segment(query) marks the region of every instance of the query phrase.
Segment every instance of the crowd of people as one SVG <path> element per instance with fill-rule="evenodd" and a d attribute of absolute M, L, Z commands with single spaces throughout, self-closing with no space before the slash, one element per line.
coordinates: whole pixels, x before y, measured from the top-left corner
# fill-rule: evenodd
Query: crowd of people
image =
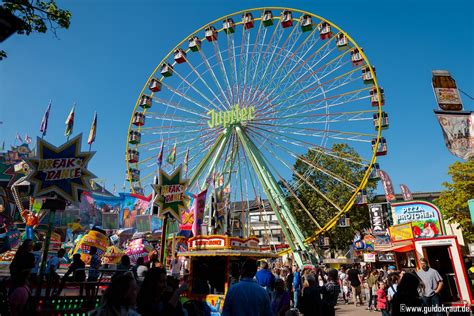
<path fill-rule="evenodd" d="M 384 316 L 394 316 L 403 315 L 400 305 L 418 307 L 439 305 L 439 295 L 443 285 L 442 279 L 438 272 L 430 267 L 425 259 L 421 259 L 421 270 L 412 272 L 396 271 L 394 266 L 377 269 L 368 265 L 360 267 L 357 263 L 350 267 L 342 267 L 338 270 L 324 266 L 318 267 L 311 266 L 301 270 L 298 266 L 284 265 L 280 262 L 272 263 L 248 259 L 240 266 L 234 266 L 229 288 L 224 301 L 223 316 L 255 315 L 262 316 L 288 316 L 295 315 L 328 316 L 335 315 L 336 304 L 352 304 L 365 307 Z M 181 261 L 174 257 L 166 268 L 159 262 L 157 253 L 152 253 L 146 265 L 144 258 L 139 258 L 133 266 L 129 257 L 124 255 L 111 278 L 110 284 L 103 295 L 103 304 L 92 313 L 97 316 L 114 315 L 166 315 L 177 316 L 210 315 L 210 310 L 206 303 L 183 299 L 182 294 L 188 290 L 188 276 Z M 13 316 L 28 314 L 28 309 L 33 308 L 31 301 L 33 288 L 41 281 L 46 282 L 46 295 L 60 295 L 68 281 L 81 284 L 80 293 L 82 295 L 84 284 L 86 297 L 90 297 L 98 294 L 91 292 L 97 288 L 90 285 L 99 281 L 101 262 L 95 247 L 90 248 L 90 263 L 88 268 L 79 254 L 75 254 L 64 276 L 60 277 L 58 271 L 61 259 L 66 252 L 61 248 L 54 257 L 49 258 L 44 273 L 44 280 L 40 280 L 38 275 L 40 260 L 37 255 L 41 247 L 29 240 L 25 240 L 18 250 L 10 266 L 11 282 L 9 295 L 10 311 Z"/>

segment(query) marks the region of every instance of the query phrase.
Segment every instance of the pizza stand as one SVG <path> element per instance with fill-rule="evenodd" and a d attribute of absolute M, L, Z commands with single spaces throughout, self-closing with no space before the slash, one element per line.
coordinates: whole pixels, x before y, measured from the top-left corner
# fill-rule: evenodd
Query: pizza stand
<path fill-rule="evenodd" d="M 395 264 L 398 270 L 412 270 L 421 268 L 420 258 L 426 258 L 430 266 L 438 271 L 443 278 L 444 287 L 441 293 L 441 300 L 444 304 L 461 305 L 474 303 L 470 286 L 470 281 L 467 276 L 462 257 L 462 253 L 456 236 L 446 236 L 441 213 L 438 207 L 432 203 L 425 201 L 405 201 L 407 202 L 392 203 L 392 216 L 394 225 L 389 226 L 391 243 L 388 247 L 376 248 L 377 252 L 395 252 Z"/>
<path fill-rule="evenodd" d="M 222 235 L 208 235 L 192 237 L 188 241 L 188 251 L 184 252 L 178 253 L 178 257 L 190 258 L 189 281 L 189 289 L 186 295 L 186 299 L 206 302 L 211 311 L 212 315 L 221 315 L 225 296 L 231 284 L 231 276 L 240 276 L 240 268 L 245 261 L 250 258 L 257 260 L 267 258 L 276 258 L 278 255 L 274 253 L 262 251 L 258 245 L 259 241 L 257 237 L 241 238 Z"/>

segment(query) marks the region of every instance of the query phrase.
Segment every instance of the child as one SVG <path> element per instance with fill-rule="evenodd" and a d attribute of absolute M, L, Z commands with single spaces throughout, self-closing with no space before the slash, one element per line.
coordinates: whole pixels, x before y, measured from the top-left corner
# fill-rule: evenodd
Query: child
<path fill-rule="evenodd" d="M 388 310 L 387 307 L 387 296 L 385 288 L 385 283 L 383 282 L 379 282 L 377 293 L 377 309 L 381 311 L 382 312 L 382 316 L 389 316 Z"/>

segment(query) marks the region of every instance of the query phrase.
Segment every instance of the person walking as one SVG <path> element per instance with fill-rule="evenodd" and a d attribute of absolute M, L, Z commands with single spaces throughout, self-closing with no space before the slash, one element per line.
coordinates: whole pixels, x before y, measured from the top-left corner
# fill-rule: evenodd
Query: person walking
<path fill-rule="evenodd" d="M 387 302 L 386 286 L 384 282 L 378 282 L 377 299 L 377 309 L 382 312 L 382 316 L 389 316 Z"/>
<path fill-rule="evenodd" d="M 100 257 L 97 253 L 97 248 L 93 246 L 91 246 L 89 251 L 90 259 L 90 264 L 88 272 L 88 276 L 87 281 L 93 283 L 97 282 L 99 278 L 100 274 L 99 269 L 101 265 Z M 95 296 L 94 290 L 96 286 L 95 284 L 87 284 L 86 287 L 86 297 L 87 297 L 89 301 L 94 294 Z"/>
<path fill-rule="evenodd" d="M 254 279 L 257 271 L 257 262 L 251 258 L 245 261 L 242 267 L 241 273 L 242 277 L 240 282 L 230 287 L 225 298 L 222 316 L 239 316 L 243 315 L 254 316 L 273 316 L 271 308 L 270 299 L 265 289 L 260 286 Z"/>
<path fill-rule="evenodd" d="M 421 265 L 421 269 L 416 273 L 423 283 L 424 289 L 422 299 L 424 305 L 428 307 L 434 307 L 440 305 L 440 293 L 443 287 L 443 280 L 438 271 L 430 267 L 427 259 L 423 257 L 420 261 Z M 431 313 L 435 316 L 439 316 L 443 314 L 442 313 Z"/>
<path fill-rule="evenodd" d="M 269 297 L 272 297 L 272 294 L 275 282 L 275 277 L 269 269 L 268 263 L 265 261 L 261 261 L 260 265 L 260 269 L 257 272 L 255 277 L 257 281 L 257 283 L 265 289 L 269 295 Z"/>
<path fill-rule="evenodd" d="M 354 264 L 352 268 L 348 271 L 348 277 L 352 290 L 353 299 L 354 305 L 358 306 L 358 302 L 361 306 L 363 303 L 361 292 L 361 274 L 357 264 Z M 359 298 L 359 301 L 356 299 Z"/>
<path fill-rule="evenodd" d="M 179 300 L 180 296 L 188 289 L 188 285 L 184 284 L 173 292 L 170 297 L 166 295 L 167 290 L 169 287 L 167 276 L 166 269 L 162 268 L 150 268 L 147 273 L 138 293 L 137 302 L 137 311 L 143 316 L 165 315 L 168 316 L 183 316 L 184 314 L 183 307 Z"/>
<path fill-rule="evenodd" d="M 179 279 L 182 267 L 182 263 L 179 259 L 176 252 L 175 251 L 174 258 L 171 262 L 171 274 L 175 279 Z"/>
<path fill-rule="evenodd" d="M 62 278 L 60 285 L 55 295 L 58 296 L 60 295 L 64 287 L 66 282 L 84 282 L 86 278 L 85 265 L 84 260 L 83 262 L 79 253 L 73 254 L 73 259 L 67 271 Z M 83 296 L 83 284 L 80 284 L 80 295 Z M 72 277 L 69 276 L 72 274 Z"/>
<path fill-rule="evenodd" d="M 427 316 L 423 313 L 422 306 L 423 306 L 422 301 L 420 297 L 418 289 L 420 288 L 420 280 L 416 273 L 408 272 L 407 271 L 401 279 L 397 287 L 397 291 L 394 296 L 391 302 L 391 316 L 407 316 L 407 307 L 418 307 L 421 309 L 419 311 L 413 310 L 408 314 L 411 316 Z"/>
<path fill-rule="evenodd" d="M 46 296 L 49 297 L 52 290 L 53 294 L 58 287 L 59 285 L 60 276 L 57 272 L 58 268 L 59 270 L 61 260 L 64 256 L 66 252 L 66 250 L 62 248 L 58 250 L 57 255 L 50 258 L 47 262 L 45 274 L 47 282 L 46 292 Z"/>
<path fill-rule="evenodd" d="M 299 308 L 301 313 L 306 316 L 308 315 L 317 316 L 323 315 L 322 312 L 322 299 L 321 301 L 322 293 L 322 289 L 319 285 L 314 274 L 312 273 L 306 276 L 306 281 L 308 282 L 308 286 L 303 290 Z"/>
<path fill-rule="evenodd" d="M 99 308 L 91 313 L 91 316 L 108 316 L 112 315 L 129 316 L 141 316 L 135 311 L 134 307 L 136 303 L 138 287 L 132 273 L 128 272 L 118 275 L 112 279 L 112 282 L 103 295 L 103 303 Z"/>
<path fill-rule="evenodd" d="M 297 266 L 293 266 L 293 284 L 292 282 L 293 289 L 293 306 L 294 308 L 298 308 L 299 304 L 299 298 L 301 295 L 302 286 L 301 279 L 300 270 Z"/>
<path fill-rule="evenodd" d="M 285 282 L 281 279 L 277 279 L 275 282 L 274 290 L 272 294 L 271 302 L 271 306 L 272 310 L 274 316 L 284 316 L 286 312 L 290 309 L 290 296 L 289 292 L 285 290 Z"/>
<path fill-rule="evenodd" d="M 328 273 L 328 282 L 324 284 L 323 291 L 323 316 L 335 316 L 335 306 L 336 306 L 340 291 L 340 287 L 338 283 L 338 273 L 336 269 L 331 269 Z"/>
<path fill-rule="evenodd" d="M 16 284 L 17 280 L 19 283 L 23 282 L 23 278 L 26 272 L 29 278 L 30 271 L 35 267 L 35 258 L 32 252 L 34 245 L 33 241 L 30 239 L 25 239 L 18 249 L 9 267 L 10 272 L 10 276 L 13 284 L 13 288 Z"/>
<path fill-rule="evenodd" d="M 343 265 L 339 273 L 339 282 L 340 286 L 342 289 L 342 294 L 345 304 L 348 304 L 349 302 L 349 290 L 348 277 L 346 271 L 346 269 Z"/>
<path fill-rule="evenodd" d="M 136 262 L 136 264 L 134 267 L 134 274 L 136 278 L 139 285 L 142 283 L 145 277 L 147 271 L 149 270 L 147 266 L 144 262 L 144 257 L 139 257 Z"/>
<path fill-rule="evenodd" d="M 370 272 L 370 273 L 367 279 L 367 281 L 369 292 L 369 298 L 368 303 L 367 310 L 374 310 L 378 307 L 376 307 L 377 301 L 378 279 L 378 273 L 376 269 L 375 269 Z"/>
<path fill-rule="evenodd" d="M 33 251 L 32 253 L 35 259 L 34 266 L 31 270 L 30 281 L 32 285 L 36 286 L 38 282 L 38 278 L 39 270 L 41 262 L 42 254 L 41 250 L 42 248 L 42 242 L 38 242 L 34 244 Z"/>

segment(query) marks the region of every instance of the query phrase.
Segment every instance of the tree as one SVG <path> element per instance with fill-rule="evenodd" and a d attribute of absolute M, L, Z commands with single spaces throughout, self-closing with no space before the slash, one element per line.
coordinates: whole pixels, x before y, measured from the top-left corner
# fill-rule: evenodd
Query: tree
<path fill-rule="evenodd" d="M 326 155 L 312 149 L 298 159 L 294 165 L 295 172 L 292 181 L 297 188 L 294 192 L 307 209 L 322 226 L 335 216 L 339 211 L 307 183 L 300 180 L 302 174 L 306 177 L 316 188 L 339 206 L 345 205 L 354 192 L 350 187 L 334 177 L 329 175 L 331 173 L 337 175 L 353 185 L 358 185 L 361 181 L 365 172 L 365 168 L 359 155 L 354 149 L 345 144 L 333 144 L 331 155 Z M 352 242 L 355 232 L 370 227 L 369 214 L 366 206 L 354 205 L 349 212 L 351 223 L 350 227 L 337 227 L 328 232 L 331 248 L 340 249 L 346 249 Z M 294 197 L 289 197 L 289 201 L 295 214 L 300 227 L 308 237 L 316 233 L 316 226 Z M 370 183 L 366 189 L 370 197 L 377 183 Z M 320 171 L 312 166 L 320 167 Z"/>
<path fill-rule="evenodd" d="M 19 24 L 17 31 L 18 34 L 30 35 L 30 34 L 35 32 L 40 33 L 46 33 L 49 29 L 57 38 L 57 30 L 60 28 L 68 29 L 70 25 L 71 13 L 67 10 L 60 9 L 54 0 L 45 1 L 35 0 L 5 0 L 1 8 L 5 11 L 17 17 L 23 22 Z M 6 52 L 0 49 L 0 60 L 7 57 Z"/>
<path fill-rule="evenodd" d="M 435 200 L 435 203 L 440 206 L 442 214 L 448 222 L 458 224 L 458 227 L 462 229 L 464 237 L 468 242 L 474 242 L 474 227 L 471 221 L 468 205 L 468 200 L 474 198 L 474 159 L 471 159 L 465 162 L 456 162 L 449 166 L 448 174 L 452 177 L 452 183 L 444 182 L 443 186 L 447 189 L 442 191 L 438 199 Z"/>

